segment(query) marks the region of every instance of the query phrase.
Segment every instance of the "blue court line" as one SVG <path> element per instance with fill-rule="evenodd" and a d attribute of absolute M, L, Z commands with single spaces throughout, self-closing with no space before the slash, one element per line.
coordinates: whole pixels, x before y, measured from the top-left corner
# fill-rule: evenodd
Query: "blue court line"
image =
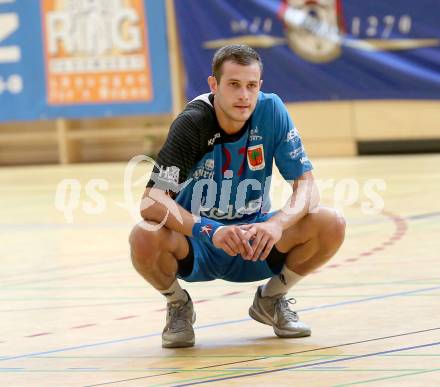
<path fill-rule="evenodd" d="M 144 339 L 151 337 L 160 336 L 163 332 L 158 332 L 150 334 L 106 341 L 57 349 L 12 356 L 8 356 L 0 358 L 0 362 L 10 360 L 48 354 L 82 349 L 99 346 Z M 356 300 L 347 301 L 307 308 L 299 310 L 297 312 L 306 312 L 342 306 L 378 300 L 395 297 L 404 296 L 410 294 L 440 290 L 440 286 L 402 292 L 386 294 L 378 296 L 365 298 Z M 222 322 L 209 324 L 196 327 L 194 329 L 203 329 L 252 321 L 252 318 L 244 318 L 244 319 L 224 321 Z"/>
<path fill-rule="evenodd" d="M 409 216 L 404 218 L 406 219 L 415 220 L 419 219 L 423 219 L 431 217 L 435 217 L 440 216 L 440 212 L 431 212 L 433 213 L 428 213 L 415 215 Z"/>
<path fill-rule="evenodd" d="M 338 363 L 353 360 L 387 354 L 392 353 L 405 351 L 435 346 L 440 345 L 440 341 L 431 343 L 408 347 L 404 347 L 396 349 L 358 355 L 340 359 L 322 361 L 314 363 L 306 364 L 290 367 L 286 367 L 270 370 L 251 373 L 243 375 L 238 375 L 220 378 L 211 379 L 203 381 L 187 383 L 183 384 L 173 385 L 173 387 L 180 387 L 197 385 L 202 384 L 228 380 L 242 378 L 252 376 L 263 375 L 283 371 L 289 371 L 297 369 L 313 367 L 320 366 L 320 365 Z"/>
<path fill-rule="evenodd" d="M 440 290 L 440 286 L 433 287 L 415 290 L 395 293 L 370 297 L 357 300 L 346 301 L 335 304 L 326 304 L 319 306 L 306 308 L 298 311 L 299 312 L 306 312 L 323 309 L 330 308 L 337 306 L 340 306 L 353 304 L 366 302 L 376 300 L 394 297 L 403 296 L 411 294 L 415 294 L 423 292 L 427 292 L 436 290 Z"/>
<path fill-rule="evenodd" d="M 102 368 L 92 367 L 69 367 L 71 368 L 67 368 L 67 370 L 73 370 L 77 371 L 75 370 L 88 371 L 94 371 L 99 370 Z"/>
<path fill-rule="evenodd" d="M 16 367 L 14 368 L 0 368 L 0 372 L 9 371 L 21 371 L 26 369 L 23 367 Z"/>

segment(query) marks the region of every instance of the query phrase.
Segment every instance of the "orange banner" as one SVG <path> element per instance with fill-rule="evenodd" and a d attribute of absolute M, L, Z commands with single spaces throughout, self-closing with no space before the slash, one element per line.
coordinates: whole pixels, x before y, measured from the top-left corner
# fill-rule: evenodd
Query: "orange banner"
<path fill-rule="evenodd" d="M 45 47 L 46 79 L 49 105 L 72 104 L 85 104 L 121 102 L 147 102 L 153 99 L 152 77 L 151 73 L 146 24 L 146 16 L 143 0 L 96 0 L 92 1 L 76 0 L 42 0 L 42 13 Z"/>

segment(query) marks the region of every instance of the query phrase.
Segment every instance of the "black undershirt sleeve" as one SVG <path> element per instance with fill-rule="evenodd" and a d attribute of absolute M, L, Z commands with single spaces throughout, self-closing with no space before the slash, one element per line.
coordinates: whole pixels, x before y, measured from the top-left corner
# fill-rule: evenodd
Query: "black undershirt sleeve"
<path fill-rule="evenodd" d="M 146 187 L 154 187 L 169 192 L 172 196 L 179 191 L 179 185 L 186 181 L 191 170 L 199 159 L 200 135 L 196 126 L 187 113 L 181 113 L 172 124 L 166 141 L 159 153 L 149 180 Z"/>

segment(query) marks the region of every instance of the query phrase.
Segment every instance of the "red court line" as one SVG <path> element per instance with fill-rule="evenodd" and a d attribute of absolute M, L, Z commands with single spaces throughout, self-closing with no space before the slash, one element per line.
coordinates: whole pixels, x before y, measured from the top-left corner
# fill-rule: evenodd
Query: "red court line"
<path fill-rule="evenodd" d="M 226 293 L 221 296 L 230 296 L 240 294 L 244 292 L 245 291 L 234 291 L 232 292 Z"/>
<path fill-rule="evenodd" d="M 379 245 L 372 248 L 355 256 L 344 260 L 344 262 L 352 262 L 357 260 L 362 257 L 370 256 L 377 252 L 384 250 L 398 241 L 405 235 L 408 228 L 407 224 L 404 218 L 398 215 L 396 215 L 389 211 L 383 209 L 382 214 L 390 219 L 394 223 L 395 227 L 394 233 L 385 241 Z M 331 269 L 331 264 L 330 266 L 326 266 Z"/>
<path fill-rule="evenodd" d="M 94 326 L 98 325 L 95 323 L 91 323 L 89 324 L 85 324 L 77 326 L 75 326 L 68 329 L 80 329 L 88 327 Z"/>
<path fill-rule="evenodd" d="M 373 255 L 378 252 L 383 250 L 401 240 L 408 230 L 408 226 L 406 220 L 400 216 L 393 213 L 387 210 L 383 210 L 381 214 L 388 218 L 394 223 L 395 229 L 393 233 L 387 240 L 376 246 L 375 246 L 368 250 L 360 253 L 355 256 L 346 259 L 340 264 L 333 264 L 327 265 L 320 269 L 314 271 L 313 273 L 317 273 L 323 270 L 327 269 L 331 269 L 339 267 L 344 263 L 348 263 L 357 261 L 363 257 L 368 257 Z"/>
<path fill-rule="evenodd" d="M 125 316 L 114 319 L 116 320 L 125 320 L 134 318 L 141 317 L 138 315 L 127 315 L 129 316 Z"/>
<path fill-rule="evenodd" d="M 31 338 L 41 336 L 53 334 L 53 332 L 41 332 L 43 333 L 39 333 L 26 336 L 24 337 Z"/>
<path fill-rule="evenodd" d="M 211 299 L 204 299 L 195 301 L 193 302 L 196 304 L 202 303 L 213 300 Z"/>

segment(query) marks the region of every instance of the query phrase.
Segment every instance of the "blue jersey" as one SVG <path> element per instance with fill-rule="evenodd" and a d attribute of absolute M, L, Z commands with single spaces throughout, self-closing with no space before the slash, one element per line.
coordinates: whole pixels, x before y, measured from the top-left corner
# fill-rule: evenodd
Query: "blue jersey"
<path fill-rule="evenodd" d="M 172 124 L 167 140 L 160 152 L 148 186 L 155 186 L 174 193 L 175 201 L 194 214 L 204 216 L 225 223 L 248 223 L 270 210 L 270 199 L 269 194 L 273 160 L 286 181 L 294 180 L 313 168 L 307 156 L 299 134 L 293 123 L 285 106 L 277 95 L 260 92 L 255 110 L 244 126 L 238 133 L 228 134 L 219 126 L 213 105 L 213 94 L 206 94 L 198 97 L 189 103 L 185 109 Z"/>

